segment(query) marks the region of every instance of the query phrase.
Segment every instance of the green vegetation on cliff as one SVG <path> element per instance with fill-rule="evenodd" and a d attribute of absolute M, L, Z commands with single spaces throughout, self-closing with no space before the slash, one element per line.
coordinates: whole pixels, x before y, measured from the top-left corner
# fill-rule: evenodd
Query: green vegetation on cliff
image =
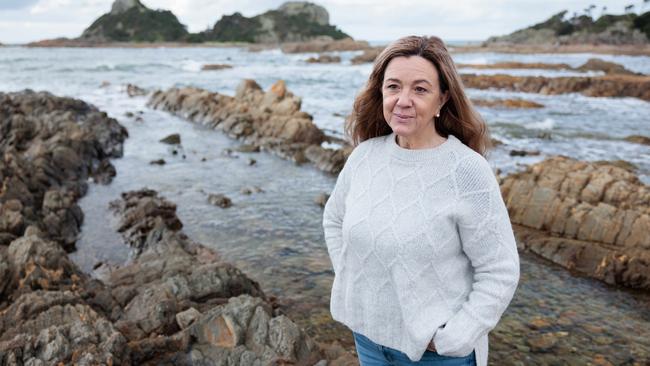
<path fill-rule="evenodd" d="M 93 22 L 91 26 L 85 30 L 79 39 L 84 41 L 97 42 L 204 42 L 208 41 L 227 42 L 272 43 L 308 41 L 318 37 L 329 37 L 335 40 L 350 37 L 329 23 L 329 14 L 324 7 L 308 2 L 287 2 L 278 8 L 250 18 L 244 16 L 239 12 L 222 17 L 212 28 L 200 33 L 189 33 L 172 12 L 167 10 L 153 10 L 146 7 L 138 0 L 115 0 L 109 13 L 103 15 Z"/>
<path fill-rule="evenodd" d="M 638 44 L 650 42 L 650 11 L 640 15 L 632 13 L 619 15 L 605 14 L 594 20 L 590 14 L 575 14 L 568 19 L 566 10 L 553 15 L 545 21 L 524 29 L 518 30 L 508 35 L 499 37 L 491 37 L 486 43 L 498 43 L 502 42 L 524 44 L 537 43 L 557 43 L 561 44 L 582 43 L 623 44 Z"/>
<path fill-rule="evenodd" d="M 307 14 L 291 14 L 280 9 L 268 11 L 262 14 L 248 18 L 237 12 L 231 15 L 222 17 L 210 30 L 190 36 L 190 40 L 196 42 L 204 41 L 235 42 L 268 43 L 306 41 L 317 37 L 326 36 L 336 40 L 350 37 L 335 26 L 328 24 L 323 24 Z M 318 6 L 310 3 L 304 3 L 307 8 Z"/>
<path fill-rule="evenodd" d="M 165 10 L 151 10 L 139 4 L 119 13 L 106 13 L 93 22 L 91 26 L 84 31 L 81 38 L 91 40 L 103 42 L 107 41 L 124 42 L 151 42 L 182 41 L 187 37 L 188 33 L 185 26 L 179 22 L 177 18 L 171 11 Z"/>

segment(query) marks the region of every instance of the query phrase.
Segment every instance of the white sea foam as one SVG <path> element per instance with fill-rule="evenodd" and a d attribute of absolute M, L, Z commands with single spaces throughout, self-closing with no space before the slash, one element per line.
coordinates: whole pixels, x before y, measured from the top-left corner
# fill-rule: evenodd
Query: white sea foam
<path fill-rule="evenodd" d="M 555 121 L 551 118 L 545 118 L 544 120 L 539 122 L 535 122 L 524 125 L 525 128 L 530 129 L 553 130 L 551 129 L 553 129 L 555 125 Z"/>

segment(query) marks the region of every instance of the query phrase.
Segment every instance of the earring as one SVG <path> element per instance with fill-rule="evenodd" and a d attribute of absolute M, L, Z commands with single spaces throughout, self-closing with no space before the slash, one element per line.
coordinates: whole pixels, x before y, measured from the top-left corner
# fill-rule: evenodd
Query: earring
<path fill-rule="evenodd" d="M 441 117 L 440 116 L 440 112 L 439 110 L 435 116 L 437 118 Z"/>

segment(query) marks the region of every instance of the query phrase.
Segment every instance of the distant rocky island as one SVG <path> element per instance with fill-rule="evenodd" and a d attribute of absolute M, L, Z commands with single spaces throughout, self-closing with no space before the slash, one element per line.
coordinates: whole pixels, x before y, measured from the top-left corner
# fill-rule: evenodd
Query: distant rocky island
<path fill-rule="evenodd" d="M 76 39 L 61 38 L 30 43 L 31 46 L 89 46 L 116 43 L 162 43 L 166 42 L 185 43 L 220 42 L 271 43 L 302 42 L 314 40 L 339 40 L 351 37 L 329 22 L 329 14 L 324 7 L 310 2 L 286 2 L 276 9 L 248 18 L 237 12 L 231 15 L 225 15 L 210 29 L 197 33 L 190 33 L 170 10 L 154 10 L 147 7 L 138 0 L 115 0 L 110 11 L 97 19 Z"/>
<path fill-rule="evenodd" d="M 594 20 L 589 11 L 582 15 L 575 14 L 571 17 L 567 16 L 566 10 L 554 15 L 547 20 L 504 36 L 490 37 L 483 46 L 516 45 L 645 45 L 650 44 L 650 12 L 646 12 L 640 15 L 633 13 L 618 15 L 604 14 Z"/>

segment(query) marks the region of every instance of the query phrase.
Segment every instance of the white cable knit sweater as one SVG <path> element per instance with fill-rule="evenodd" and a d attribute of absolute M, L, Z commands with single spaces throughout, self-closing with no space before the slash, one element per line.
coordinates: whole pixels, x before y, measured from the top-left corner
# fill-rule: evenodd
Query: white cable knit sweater
<path fill-rule="evenodd" d="M 487 365 L 487 334 L 497 323 L 512 298 L 519 279 L 519 260 L 511 225 L 496 179 L 487 161 L 451 134 L 443 144 L 431 149 L 411 150 L 398 146 L 394 134 L 366 140 L 357 146 L 350 156 L 325 207 L 323 222 L 326 242 L 335 273 L 330 305 L 333 318 L 379 344 L 402 351 L 413 361 L 419 361 L 432 338 L 439 355 L 466 356 L 475 349 L 478 365 Z"/>

